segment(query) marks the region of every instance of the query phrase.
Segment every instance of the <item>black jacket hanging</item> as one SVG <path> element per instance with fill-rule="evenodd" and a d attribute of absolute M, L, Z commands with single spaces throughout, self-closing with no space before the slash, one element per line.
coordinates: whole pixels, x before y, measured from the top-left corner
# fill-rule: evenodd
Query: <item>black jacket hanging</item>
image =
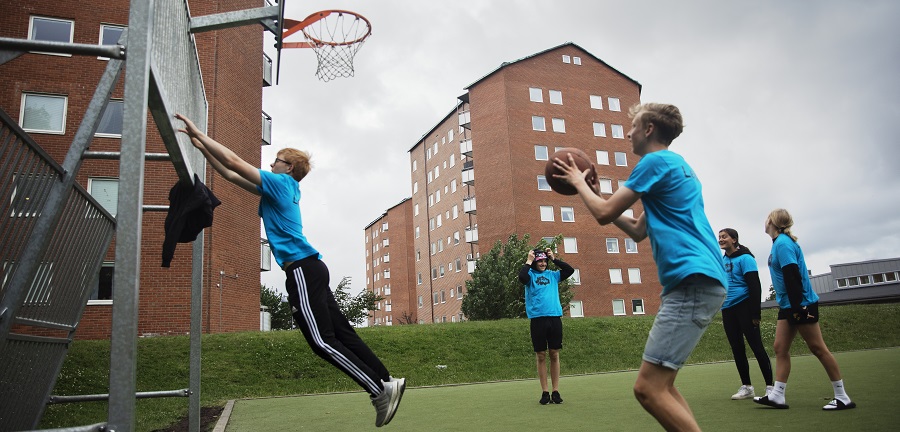
<path fill-rule="evenodd" d="M 188 243 L 194 241 L 198 235 L 203 229 L 212 225 L 214 208 L 222 203 L 214 195 L 211 190 L 202 183 L 198 175 L 194 173 L 194 182 L 180 181 L 173 186 L 169 194 L 170 205 L 164 226 L 165 232 L 162 255 L 162 267 L 169 267 L 174 255 L 177 243 Z"/>

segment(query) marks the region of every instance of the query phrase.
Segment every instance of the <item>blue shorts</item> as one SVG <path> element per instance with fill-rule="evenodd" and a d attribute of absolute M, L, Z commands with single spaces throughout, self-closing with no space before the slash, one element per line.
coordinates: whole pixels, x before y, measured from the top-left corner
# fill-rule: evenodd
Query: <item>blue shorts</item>
<path fill-rule="evenodd" d="M 643 356 L 644 361 L 676 370 L 681 368 L 699 341 L 714 316 L 720 309 L 725 299 L 726 289 L 716 280 L 701 274 L 696 274 L 687 277 L 668 293 L 662 296 L 662 303 L 649 334 Z"/>

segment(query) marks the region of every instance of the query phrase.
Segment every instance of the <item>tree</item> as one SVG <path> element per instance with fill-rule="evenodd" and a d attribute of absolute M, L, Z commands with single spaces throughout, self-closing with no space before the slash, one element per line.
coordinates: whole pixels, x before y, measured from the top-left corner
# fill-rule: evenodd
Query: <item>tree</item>
<path fill-rule="evenodd" d="M 766 301 L 775 300 L 776 296 L 775 292 L 774 287 L 773 285 L 770 285 L 768 294 L 765 300 Z"/>
<path fill-rule="evenodd" d="M 266 306 L 268 311 L 271 315 L 271 329 L 276 330 L 287 330 L 292 328 L 292 315 L 290 311 L 290 307 L 283 295 L 272 288 L 261 284 L 260 299 L 261 305 Z"/>
<path fill-rule="evenodd" d="M 376 310 L 376 304 L 385 298 L 380 296 L 376 296 L 373 292 L 365 290 L 356 296 L 351 296 L 349 293 L 351 277 L 345 275 L 333 291 L 335 299 L 339 307 L 350 323 L 357 326 L 363 323 L 369 317 L 370 311 Z"/>
<path fill-rule="evenodd" d="M 527 256 L 529 250 L 537 248 L 555 247 L 562 237 L 558 236 L 549 244 L 542 239 L 534 247 L 529 244 L 530 235 L 526 234 L 520 240 L 515 233 L 508 237 L 506 245 L 498 241 L 490 251 L 479 259 L 471 279 L 466 281 L 467 291 L 462 303 L 462 311 L 469 320 L 493 320 L 505 318 L 526 318 L 524 292 L 524 287 L 518 279 L 518 273 Z M 559 283 L 560 301 L 564 311 L 568 309 L 569 303 L 574 296 L 569 279 Z M 556 269 L 551 263 L 549 269 Z"/>

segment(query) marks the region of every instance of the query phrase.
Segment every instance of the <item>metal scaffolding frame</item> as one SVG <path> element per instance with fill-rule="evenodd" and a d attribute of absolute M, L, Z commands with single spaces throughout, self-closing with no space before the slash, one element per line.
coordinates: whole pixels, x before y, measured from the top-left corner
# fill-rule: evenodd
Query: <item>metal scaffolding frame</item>
<path fill-rule="evenodd" d="M 0 66 L 30 50 L 104 56 L 110 59 L 62 166 L 57 165 L 9 116 L 0 111 L 3 127 L 0 131 L 0 198 L 0 211 L 19 217 L 2 218 L 0 229 L 2 272 L 0 296 L 0 384 L 0 430 L 35 429 L 47 403 L 108 399 L 108 422 L 65 429 L 73 431 L 130 431 L 135 429 L 135 399 L 145 397 L 189 396 L 189 430 L 199 432 L 202 287 L 204 238 L 202 232 L 193 243 L 190 340 L 190 376 L 188 389 L 136 393 L 137 338 L 142 224 L 143 211 L 166 210 L 167 206 L 143 205 L 144 160 L 170 160 L 180 180 L 193 182 L 194 173 L 205 176 L 205 160 L 173 122 L 176 111 L 194 119 L 198 127 L 206 131 L 208 107 L 193 33 L 257 23 L 275 34 L 280 54 L 284 4 L 192 18 L 186 0 L 148 0 L 130 2 L 127 34 L 114 46 L 92 45 L 0 38 Z M 114 227 L 116 239 L 109 395 L 50 396 L 73 335 L 112 237 Z M 74 180 L 83 160 L 89 158 L 119 158 L 118 212 L 114 219 Z M 123 68 L 125 65 L 123 134 L 119 155 L 86 151 Z M 168 152 L 164 155 L 146 153 L 147 115 L 149 109 Z M 15 333 L 17 326 L 28 326 L 66 333 L 66 337 L 49 337 Z"/>

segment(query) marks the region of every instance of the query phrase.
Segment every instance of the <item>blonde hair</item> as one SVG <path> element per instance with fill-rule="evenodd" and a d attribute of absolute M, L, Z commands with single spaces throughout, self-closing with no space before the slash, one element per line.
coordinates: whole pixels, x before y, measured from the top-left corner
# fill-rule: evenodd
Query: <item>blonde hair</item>
<path fill-rule="evenodd" d="M 793 241 L 797 242 L 797 237 L 790 231 L 794 223 L 791 215 L 787 210 L 780 208 L 771 211 L 767 219 L 767 223 L 771 223 L 781 233 L 788 235 Z"/>
<path fill-rule="evenodd" d="M 291 176 L 299 182 L 308 174 L 311 169 L 311 157 L 309 153 L 293 148 L 286 148 L 281 150 L 277 153 L 277 157 L 292 165 Z"/>
<path fill-rule="evenodd" d="M 641 120 L 644 124 L 651 123 L 655 126 L 658 138 L 667 145 L 669 144 L 683 132 L 684 127 L 682 115 L 677 107 L 671 104 L 649 103 L 633 105 L 629 110 L 629 118 L 635 118 L 642 114 Z"/>

